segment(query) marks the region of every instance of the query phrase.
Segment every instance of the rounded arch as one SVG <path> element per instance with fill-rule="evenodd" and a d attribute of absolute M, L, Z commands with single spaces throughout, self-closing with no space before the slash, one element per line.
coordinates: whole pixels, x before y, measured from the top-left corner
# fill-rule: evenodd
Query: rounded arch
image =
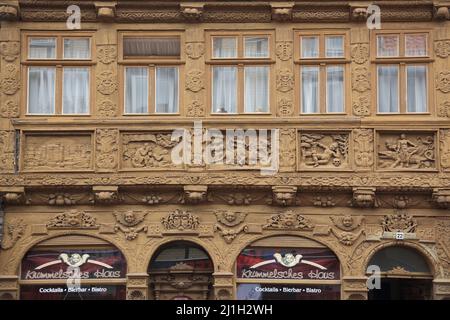
<path fill-rule="evenodd" d="M 438 271 L 436 268 L 437 264 L 432 254 L 424 247 L 414 242 L 405 241 L 403 242 L 388 242 L 379 244 L 372 248 L 369 253 L 366 257 L 362 264 L 362 274 L 366 274 L 367 267 L 370 262 L 375 255 L 377 253 L 385 249 L 392 247 L 406 247 L 415 250 L 423 258 L 427 265 L 430 271 L 435 279 Z"/>
<path fill-rule="evenodd" d="M 128 252 L 122 248 L 118 242 L 114 240 L 94 234 L 94 235 L 90 233 L 81 231 L 71 232 L 70 233 L 62 232 L 53 233 L 50 235 L 48 235 L 35 239 L 24 246 L 22 251 L 20 255 L 20 258 L 15 261 L 14 269 L 17 275 L 19 274 L 21 263 L 26 254 L 33 248 L 43 242 L 53 239 L 61 237 L 70 236 L 84 236 L 99 239 L 109 243 L 115 247 L 121 252 L 125 259 L 125 262 L 128 270 L 129 266 L 128 262 L 129 260 Z"/>
<path fill-rule="evenodd" d="M 242 251 L 246 248 L 250 246 L 257 241 L 269 238 L 284 236 L 290 236 L 294 237 L 303 238 L 316 242 L 328 248 L 335 254 L 338 259 L 340 264 L 342 265 L 342 260 L 335 248 L 325 241 L 318 239 L 307 234 L 300 234 L 297 232 L 285 232 L 287 231 L 281 232 L 276 231 L 272 232 L 262 235 L 258 235 L 249 239 L 248 241 L 242 242 L 238 247 L 237 245 L 236 250 L 230 258 L 231 265 L 229 266 L 231 269 L 226 271 L 234 272 L 232 271 L 234 263 Z"/>
<path fill-rule="evenodd" d="M 208 256 L 211 261 L 214 272 L 218 271 L 218 258 L 214 254 L 210 254 L 215 250 L 209 244 L 194 237 L 175 237 L 171 238 L 164 238 L 157 242 L 153 243 L 152 247 L 149 249 L 147 254 L 144 260 L 145 272 L 147 272 L 149 266 L 156 254 L 158 253 L 159 249 L 165 246 L 170 245 L 170 243 L 182 242 L 186 242 L 191 243 L 198 246 L 203 249 Z"/>

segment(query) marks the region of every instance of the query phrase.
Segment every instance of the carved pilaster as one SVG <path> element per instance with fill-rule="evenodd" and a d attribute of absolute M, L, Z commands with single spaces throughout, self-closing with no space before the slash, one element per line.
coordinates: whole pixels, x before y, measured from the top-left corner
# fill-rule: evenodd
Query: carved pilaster
<path fill-rule="evenodd" d="M 217 300 L 234 300 L 234 282 L 233 284 L 234 273 L 220 272 L 213 273 L 214 282 L 213 286 L 214 290 L 214 298 Z"/>
<path fill-rule="evenodd" d="M 147 273 L 127 273 L 127 300 L 148 300 L 148 287 L 149 277 Z"/>
<path fill-rule="evenodd" d="M 343 294 L 342 299 L 347 300 L 367 300 L 367 295 L 368 291 L 367 284 L 367 277 L 344 277 L 342 280 Z"/>
<path fill-rule="evenodd" d="M 0 276 L 0 300 L 15 300 L 19 299 L 18 294 L 19 285 L 18 280 L 18 276 L 10 275 L 6 276 Z"/>
<path fill-rule="evenodd" d="M 102 172 L 113 172 L 117 169 L 118 165 L 118 160 L 119 130 L 117 129 L 96 129 L 96 165 L 97 171 Z"/>

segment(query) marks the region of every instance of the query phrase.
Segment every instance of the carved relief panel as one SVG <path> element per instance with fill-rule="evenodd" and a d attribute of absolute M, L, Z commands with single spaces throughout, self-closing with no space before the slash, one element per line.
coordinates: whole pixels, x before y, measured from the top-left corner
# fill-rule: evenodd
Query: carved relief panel
<path fill-rule="evenodd" d="M 350 156 L 349 151 L 350 138 L 350 133 L 346 132 L 330 132 L 326 133 L 322 132 L 300 132 L 300 150 L 299 169 L 314 169 L 318 170 L 327 169 L 334 170 L 351 169 L 351 164 L 349 160 Z"/>
<path fill-rule="evenodd" d="M 1 130 L 0 133 L 0 172 L 14 171 L 15 161 L 14 153 L 15 139 L 15 131 L 7 131 Z"/>
<path fill-rule="evenodd" d="M 389 170 L 425 170 L 436 169 L 436 163 L 435 132 L 379 132 L 377 138 L 377 165 L 378 169 Z"/>
<path fill-rule="evenodd" d="M 62 135 L 40 134 L 26 134 L 24 137 L 23 152 L 22 169 L 29 171 L 61 171 L 90 170 L 93 166 L 93 161 L 92 138 L 91 134 L 78 135 L 60 134 Z"/>
<path fill-rule="evenodd" d="M 441 161 L 441 165 L 444 170 L 449 170 L 450 168 L 450 129 L 440 130 L 440 147 Z"/>
<path fill-rule="evenodd" d="M 172 163 L 171 153 L 173 148 L 177 145 L 178 141 L 177 140 L 171 141 L 171 132 L 147 132 L 145 133 L 124 133 L 122 136 L 122 149 L 121 153 L 122 157 L 122 168 L 127 169 L 138 169 L 171 168 L 177 167 Z"/>

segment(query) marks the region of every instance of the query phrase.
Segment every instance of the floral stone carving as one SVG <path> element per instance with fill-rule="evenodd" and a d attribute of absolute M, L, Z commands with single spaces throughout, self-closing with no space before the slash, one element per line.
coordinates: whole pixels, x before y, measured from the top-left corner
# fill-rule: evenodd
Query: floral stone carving
<path fill-rule="evenodd" d="M 17 41 L 12 41 L 8 42 L 1 42 L 0 45 L 0 54 L 6 62 L 13 62 L 18 58 L 20 51 L 20 43 Z"/>
<path fill-rule="evenodd" d="M 19 107 L 18 103 L 12 100 L 7 100 L 0 108 L 0 116 L 4 117 L 5 118 L 14 118 L 19 116 Z"/>
<path fill-rule="evenodd" d="M 2 69 L 0 84 L 0 87 L 3 93 L 7 95 L 14 95 L 20 88 L 20 74 L 19 69 L 16 65 L 12 64 L 7 64 L 6 66 L 2 67 L 3 71 Z"/>
<path fill-rule="evenodd" d="M 280 60 L 285 61 L 289 60 L 292 56 L 293 47 L 292 42 L 288 41 L 280 41 L 276 43 L 276 55 Z"/>
<path fill-rule="evenodd" d="M 116 75 L 111 71 L 104 71 L 97 75 L 97 89 L 101 94 L 106 95 L 110 95 L 116 91 L 117 89 L 117 82 Z"/>
<path fill-rule="evenodd" d="M 8 223 L 6 224 L 5 231 L 5 236 L 1 244 L 1 248 L 5 250 L 12 248 L 19 239 L 22 238 L 25 233 L 27 225 L 26 225 L 22 219 L 13 219 Z"/>
<path fill-rule="evenodd" d="M 190 70 L 186 75 L 186 89 L 191 91 L 194 92 L 198 92 L 204 88 L 204 82 L 203 78 L 204 76 L 203 71 L 199 70 Z"/>
<path fill-rule="evenodd" d="M 369 44 L 359 43 L 354 45 L 353 44 L 351 51 L 351 55 L 352 61 L 353 61 L 358 64 L 363 64 L 368 61 L 369 55 Z"/>
<path fill-rule="evenodd" d="M 437 90 L 439 90 L 444 93 L 449 93 L 450 91 L 450 71 L 440 71 L 436 76 L 436 86 Z"/>
<path fill-rule="evenodd" d="M 392 134 L 380 134 L 378 149 L 378 166 L 381 168 L 405 168 L 420 169 L 435 168 L 435 140 L 433 135 L 427 134 L 416 134 L 409 137 L 403 133 L 400 136 Z"/>
<path fill-rule="evenodd" d="M 347 246 L 353 245 L 354 243 L 364 232 L 363 230 L 355 231 L 362 225 L 363 218 L 359 216 L 358 217 L 349 215 L 333 217 L 329 217 L 333 221 L 335 228 L 331 228 L 331 232 L 336 236 L 339 242 Z"/>
<path fill-rule="evenodd" d="M 373 162 L 374 142 L 374 135 L 372 129 L 355 129 L 353 137 L 354 142 L 355 158 L 355 163 L 358 168 L 369 168 L 373 166 L 374 160 Z"/>
<path fill-rule="evenodd" d="M 144 168 L 167 167 L 172 167 L 173 165 L 171 158 L 171 150 L 179 141 L 172 141 L 171 133 L 145 133 L 143 134 L 123 134 L 123 166 L 127 168 Z"/>
<path fill-rule="evenodd" d="M 85 229 L 96 229 L 99 227 L 96 222 L 95 218 L 87 214 L 86 212 L 78 210 L 70 210 L 70 211 L 60 214 L 51 219 L 47 224 L 47 228 L 51 229 L 56 228 L 64 228 Z"/>
<path fill-rule="evenodd" d="M 291 70 L 286 68 L 278 71 L 276 78 L 276 86 L 278 91 L 283 92 L 288 92 L 292 90 L 294 85 L 294 76 Z"/>
<path fill-rule="evenodd" d="M 218 223 L 214 226 L 214 230 L 220 232 L 218 233 L 222 236 L 226 243 L 231 243 L 239 234 L 248 230 L 247 225 L 243 225 L 239 226 L 245 219 L 247 213 L 238 212 L 234 212 L 229 210 L 220 210 L 215 212 L 217 219 Z"/>
<path fill-rule="evenodd" d="M 360 92 L 364 92 L 370 89 L 370 80 L 369 76 L 370 74 L 368 68 L 359 66 L 355 67 L 352 71 L 352 89 L 357 91 Z"/>
<path fill-rule="evenodd" d="M 189 42 L 191 43 L 186 43 L 185 50 L 186 55 L 191 59 L 195 59 L 194 60 L 198 59 L 204 55 L 205 50 L 205 46 L 203 42 Z"/>
<path fill-rule="evenodd" d="M 97 51 L 97 57 L 100 62 L 104 64 L 110 64 L 116 60 L 117 54 L 116 46 L 112 45 L 99 45 Z"/>
<path fill-rule="evenodd" d="M 436 41 L 434 45 L 435 49 L 435 53 L 438 57 L 443 58 L 447 58 L 450 54 L 450 40 L 443 40 L 439 41 Z"/>
<path fill-rule="evenodd" d="M 127 240 L 132 240 L 136 239 L 139 233 L 143 231 L 146 232 L 148 228 L 146 225 L 141 225 L 145 218 L 148 213 L 147 211 L 141 212 L 137 212 L 129 210 L 130 211 L 119 211 L 113 212 L 117 222 L 114 228 L 115 232 L 120 231 L 124 233 Z"/>
<path fill-rule="evenodd" d="M 331 168 L 343 168 L 348 167 L 348 150 L 349 140 L 348 142 L 349 134 L 330 134 L 308 133 L 301 133 L 300 145 L 301 149 L 301 166 L 308 168 L 324 167 Z"/>
<path fill-rule="evenodd" d="M 118 165 L 118 157 L 117 153 L 118 151 L 119 135 L 119 131 L 116 129 L 96 129 L 96 165 L 97 169 L 104 170 L 108 171 L 116 169 Z"/>
<path fill-rule="evenodd" d="M 263 225 L 263 229 L 279 229 L 300 230 L 312 230 L 314 226 L 310 221 L 310 220 L 301 215 L 296 213 L 291 210 L 290 210 L 274 215 L 273 215 L 267 220 L 267 224 Z"/>

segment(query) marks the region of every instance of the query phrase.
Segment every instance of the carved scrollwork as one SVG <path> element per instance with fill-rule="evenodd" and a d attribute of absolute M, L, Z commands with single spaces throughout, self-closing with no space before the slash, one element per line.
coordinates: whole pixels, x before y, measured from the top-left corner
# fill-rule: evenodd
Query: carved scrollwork
<path fill-rule="evenodd" d="M 292 90 L 294 86 L 294 76 L 291 70 L 286 68 L 280 70 L 278 70 L 276 78 L 276 86 L 278 91 L 283 92 L 288 92 Z"/>
<path fill-rule="evenodd" d="M 19 116 L 19 107 L 18 103 L 12 100 L 7 100 L 0 108 L 0 116 L 4 117 L 5 118 L 14 118 Z"/>
<path fill-rule="evenodd" d="M 374 160 L 373 162 L 374 142 L 374 135 L 372 129 L 358 129 L 354 131 L 353 141 L 354 140 L 355 159 L 355 163 L 357 167 L 362 168 L 369 168 L 373 166 Z"/>
<path fill-rule="evenodd" d="M 291 41 L 278 41 L 276 44 L 276 56 L 282 61 L 286 61 L 292 58 L 293 46 L 293 45 Z"/>
<path fill-rule="evenodd" d="M 0 54 L 6 62 L 13 62 L 18 58 L 20 51 L 20 43 L 17 41 L 12 41 L 8 42 L 1 42 L 0 45 Z"/>
<path fill-rule="evenodd" d="M 353 61 L 358 64 L 363 64 L 368 61 L 369 57 L 369 45 L 364 43 L 358 43 L 354 45 L 353 44 L 351 51 L 351 55 L 352 61 Z"/>
<path fill-rule="evenodd" d="M 75 229 L 96 229 L 100 226 L 96 223 L 96 219 L 83 211 L 77 210 L 74 209 L 64 213 L 59 214 L 50 220 L 46 225 L 48 229 L 66 228 Z"/>
<path fill-rule="evenodd" d="M 107 65 L 110 64 L 116 60 L 117 56 L 117 50 L 115 45 L 99 45 L 97 50 L 97 54 L 98 60 L 102 63 Z"/>
<path fill-rule="evenodd" d="M 352 89 L 357 91 L 360 92 L 364 92 L 370 89 L 370 81 L 369 79 L 370 73 L 367 67 L 357 66 L 359 67 L 355 67 L 352 71 Z"/>
<path fill-rule="evenodd" d="M 450 40 L 439 40 L 441 41 L 436 41 L 434 45 L 435 49 L 435 53 L 438 57 L 443 58 L 448 58 L 446 57 L 450 56 Z"/>
<path fill-rule="evenodd" d="M 193 92 L 198 92 L 204 88 L 204 75 L 203 71 L 195 69 L 190 71 L 186 74 L 186 89 Z"/>
<path fill-rule="evenodd" d="M 394 233 L 398 232 L 409 233 L 414 233 L 417 227 L 417 223 L 415 219 L 407 214 L 399 212 L 399 213 L 388 215 L 385 216 L 382 222 L 382 227 L 384 232 L 390 232 Z"/>
<path fill-rule="evenodd" d="M 198 217 L 194 215 L 189 212 L 177 209 L 166 217 L 162 218 L 162 223 L 166 230 L 176 230 L 180 231 L 189 230 L 196 230 L 199 226 L 200 222 Z"/>
<path fill-rule="evenodd" d="M 106 100 L 102 100 L 98 105 L 98 114 L 103 117 L 115 117 L 117 114 L 117 107 L 116 103 L 115 103 L 109 99 L 104 99 Z"/>
<path fill-rule="evenodd" d="M 353 113 L 354 115 L 363 117 L 368 116 L 371 114 L 370 109 L 370 96 L 368 95 L 363 95 L 357 94 L 353 99 L 353 105 L 352 103 Z"/>
<path fill-rule="evenodd" d="M 3 70 L 1 74 L 0 87 L 2 91 L 5 95 L 14 95 L 20 88 L 20 74 L 19 69 L 16 65 L 12 64 L 7 64 L 6 66 L 2 68 Z"/>
<path fill-rule="evenodd" d="M 96 165 L 97 169 L 104 170 L 113 170 L 117 168 L 118 164 L 118 157 L 119 131 L 116 129 L 96 129 Z"/>
<path fill-rule="evenodd" d="M 187 116 L 190 117 L 202 117 L 205 115 L 205 111 L 203 105 L 200 101 L 196 100 L 192 101 L 187 107 Z"/>
<path fill-rule="evenodd" d="M 15 132 L 13 131 L 0 130 L 0 172 L 5 172 L 14 170 L 15 162 L 14 154 L 15 144 Z"/>
<path fill-rule="evenodd" d="M 294 113 L 292 100 L 285 98 L 283 98 L 278 101 L 278 110 L 277 114 L 282 117 L 286 117 L 294 115 L 292 114 Z"/>
<path fill-rule="evenodd" d="M 272 216 L 267 220 L 267 223 L 263 227 L 263 229 L 279 229 L 300 230 L 312 230 L 314 226 L 309 219 L 299 214 L 292 211 L 293 210 L 289 210 Z"/>
<path fill-rule="evenodd" d="M 450 130 L 446 129 L 440 131 L 440 142 L 441 160 L 441 164 L 444 169 L 449 169 L 450 167 Z"/>
<path fill-rule="evenodd" d="M 201 58 L 204 54 L 205 50 L 205 46 L 203 42 L 190 42 L 185 44 L 185 52 L 187 56 L 191 59 L 195 60 Z"/>

